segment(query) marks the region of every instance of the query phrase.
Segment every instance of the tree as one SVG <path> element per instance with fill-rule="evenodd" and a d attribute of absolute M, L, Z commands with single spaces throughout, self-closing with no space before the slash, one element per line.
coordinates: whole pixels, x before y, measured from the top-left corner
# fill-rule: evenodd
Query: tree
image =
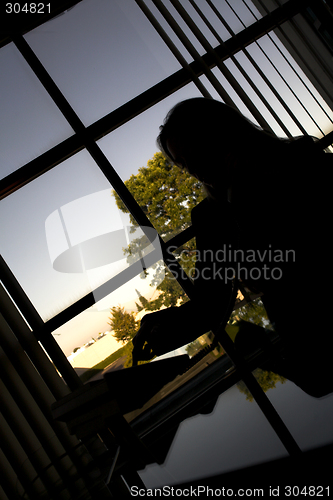
<path fill-rule="evenodd" d="M 149 301 L 143 296 L 141 294 L 138 290 L 136 290 L 137 296 L 138 294 L 140 304 L 139 305 L 136 301 L 135 304 L 136 304 L 137 312 L 139 312 L 148 307 Z"/>
<path fill-rule="evenodd" d="M 197 339 L 196 339 L 187 346 L 185 350 L 190 357 L 194 356 L 202 347 L 202 346 L 199 340 Z"/>
<path fill-rule="evenodd" d="M 130 177 L 125 184 L 161 237 L 166 241 L 188 227 L 191 223 L 191 211 L 205 196 L 201 183 L 196 179 L 170 162 L 162 153 L 158 152 L 148 161 L 147 166 L 140 168 L 137 174 Z M 167 307 L 178 305 L 189 300 L 184 292 L 169 270 L 165 269 L 163 261 L 153 266 L 154 273 L 151 285 L 156 286 L 160 293 L 158 298 L 146 304 L 145 308 L 152 311 L 160 309 L 163 305 Z M 195 261 L 195 241 L 194 239 L 174 251 L 175 256 L 185 271 L 191 276 Z M 134 239 L 125 252 L 130 263 L 131 256 L 147 245 L 146 237 Z M 113 192 L 118 208 L 127 214 L 129 212 L 115 191 Z M 132 233 L 139 226 L 131 214 Z M 146 277 L 146 273 L 141 274 L 142 278 Z"/>
<path fill-rule="evenodd" d="M 133 313 L 126 312 L 124 308 L 120 306 L 114 306 L 110 309 L 112 316 L 109 318 L 110 322 L 108 323 L 113 331 L 113 335 L 118 342 L 122 342 L 124 344 L 129 341 L 133 338 L 137 331 L 139 326 L 134 317 Z"/>

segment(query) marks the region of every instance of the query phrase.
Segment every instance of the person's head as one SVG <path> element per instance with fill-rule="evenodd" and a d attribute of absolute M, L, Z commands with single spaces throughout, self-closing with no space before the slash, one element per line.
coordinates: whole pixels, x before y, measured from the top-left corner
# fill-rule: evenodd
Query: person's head
<path fill-rule="evenodd" d="M 160 133 L 157 139 L 157 143 L 162 152 L 175 164 L 184 169 L 207 185 L 215 187 L 228 187 L 234 167 L 241 163 L 247 155 L 253 154 L 261 148 L 268 135 L 245 117 L 236 109 L 216 100 L 201 97 L 189 99 L 179 103 L 170 110 L 160 128 Z"/>

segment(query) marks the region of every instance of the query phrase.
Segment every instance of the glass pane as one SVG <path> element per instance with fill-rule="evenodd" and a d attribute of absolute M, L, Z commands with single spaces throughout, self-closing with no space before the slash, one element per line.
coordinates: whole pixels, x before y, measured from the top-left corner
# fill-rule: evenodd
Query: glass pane
<path fill-rule="evenodd" d="M 163 261 L 159 261 L 153 266 L 147 268 L 145 273 L 136 276 L 127 283 L 101 299 L 93 306 L 83 312 L 53 332 L 56 340 L 67 356 L 70 362 L 84 382 L 101 379 L 105 374 L 132 366 L 132 353 L 133 345 L 131 340 L 138 329 L 143 316 L 165 308 L 158 300 L 169 280 Z M 193 341 L 154 358 L 152 362 L 173 358 L 185 355 L 184 364 L 181 371 L 175 375 L 171 371 L 165 382 L 137 406 L 129 401 L 125 411 L 127 420 L 131 421 L 154 404 L 171 393 L 218 360 L 220 364 L 217 375 L 220 377 L 234 366 L 221 348 L 212 342 L 212 335 L 208 332 Z M 169 317 L 164 317 L 164 322 L 171 321 Z M 173 293 L 178 303 L 176 289 Z M 145 397 L 144 389 L 140 390 Z M 170 329 L 174 325 L 170 322 Z"/>
<path fill-rule="evenodd" d="M 141 301 L 142 296 L 148 301 L 156 299 L 156 283 L 151 282 L 154 274 L 153 269 L 148 268 L 145 274 L 139 274 L 117 289 L 101 298 L 96 295 L 96 303 L 92 306 L 53 332 L 58 343 L 80 375 L 89 370 L 94 369 L 83 377 L 85 382 L 95 375 L 94 370 L 104 369 L 122 356 L 122 363 L 117 367 L 127 367 L 131 362 L 131 350 L 129 345 L 124 353 L 120 352 L 110 361 L 109 356 L 128 344 L 128 337 L 122 342 L 110 333 L 112 329 L 109 323 L 112 316 L 111 308 L 123 308 L 125 312 L 133 316 L 137 322 L 137 329 L 140 321 L 146 310 L 140 309 Z M 130 335 L 135 331 L 129 327 L 125 333 Z M 163 280 L 163 273 L 160 273 L 160 280 Z M 94 342 L 103 339 L 100 343 Z"/>
<path fill-rule="evenodd" d="M 193 97 L 202 96 L 194 85 L 190 84 L 172 95 L 100 140 L 98 143 L 104 153 L 115 167 L 121 177 L 160 235 L 166 240 L 187 226 L 190 221 L 190 209 L 205 196 L 198 182 L 174 167 L 174 173 L 180 182 L 189 182 L 186 191 L 189 200 L 186 200 L 186 194 L 182 195 L 178 191 L 168 198 L 162 194 L 167 194 L 166 187 L 172 187 L 168 171 L 155 155 L 158 150 L 156 139 L 159 133 L 159 128 L 168 112 L 174 105 L 183 100 Z M 146 201 L 154 197 L 158 202 L 147 210 Z M 184 223 L 183 214 L 187 217 L 185 224 Z M 148 170 L 147 163 L 151 163 Z M 174 210 L 177 203 L 178 210 Z M 162 205 L 163 216 L 160 211 Z M 163 185 L 162 177 L 165 181 Z"/>
<path fill-rule="evenodd" d="M 19 52 L 13 44 L 9 44 L 0 49 L 0 65 L 1 77 L 0 86 L 1 100 L 0 105 L 1 127 L 0 150 L 0 178 L 5 177 L 23 165 L 71 135 L 73 131 Z"/>
<path fill-rule="evenodd" d="M 124 249 L 135 239 L 144 236 L 140 229 L 134 232 L 129 229 L 129 217 L 117 209 L 111 186 L 86 151 L 82 151 L 1 201 L 0 208 L 0 231 L 2 235 L 0 249 L 2 255 L 32 302 L 44 320 L 49 319 L 113 277 L 117 276 L 132 263 L 145 257 L 154 247 L 146 240 L 141 243 L 140 254 L 133 251 L 131 257 L 125 254 Z M 115 277 L 111 285 L 116 288 L 122 283 Z M 156 238 L 156 233 L 147 235 L 152 239 Z"/>
<path fill-rule="evenodd" d="M 300 448 L 305 451 L 327 445 L 333 443 L 333 429 L 332 425 L 333 413 L 333 392 L 319 397 L 307 393 L 306 385 L 301 383 L 300 386 L 290 380 L 285 379 L 285 383 L 277 385 L 275 390 L 266 392 L 268 397 L 277 410 L 295 439 Z M 312 369 L 315 376 L 315 368 L 312 366 L 313 360 L 309 362 L 307 378 L 311 373 Z M 328 379 L 321 382 L 327 383 Z M 320 389 L 320 381 L 317 388 Z"/>
<path fill-rule="evenodd" d="M 206 51 L 201 43 L 184 20 L 183 21 L 182 13 L 178 13 L 177 9 L 172 4 L 169 0 L 165 2 L 166 9 L 178 26 L 177 36 L 180 41 L 183 36 L 184 44 L 180 47 L 180 51 L 189 63 L 193 58 L 191 52 L 192 48 L 202 56 Z M 185 0 L 181 5 L 204 36 L 211 42 L 213 46 L 217 46 L 217 41 L 207 28 L 198 14 L 188 0 Z M 193 47 L 187 52 L 186 45 L 187 41 Z M 162 21 L 162 26 L 166 22 Z M 170 38 L 174 38 L 173 33 Z"/>
<path fill-rule="evenodd" d="M 180 424 L 165 461 L 162 465 L 151 464 L 139 473 L 147 488 L 156 488 L 166 485 L 179 484 L 196 480 L 210 476 L 243 468 L 288 455 L 284 447 L 257 405 L 254 401 L 249 401 L 244 393 L 236 385 L 220 395 L 212 412 L 204 415 L 199 414 L 187 419 Z"/>
<path fill-rule="evenodd" d="M 119 0 L 84 0 L 68 11 L 26 35 L 26 39 L 68 100 L 85 124 L 90 124 L 160 81 L 181 67 L 135 2 Z"/>

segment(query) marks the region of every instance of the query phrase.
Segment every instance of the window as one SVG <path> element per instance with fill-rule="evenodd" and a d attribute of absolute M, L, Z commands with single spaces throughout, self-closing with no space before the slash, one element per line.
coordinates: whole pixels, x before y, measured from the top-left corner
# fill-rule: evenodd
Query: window
<path fill-rule="evenodd" d="M 126 368 L 131 360 L 130 330 L 138 325 L 145 311 L 159 310 L 170 305 L 177 307 L 193 297 L 192 271 L 186 268 L 176 281 L 169 269 L 181 266 L 180 251 L 186 244 L 194 254 L 195 246 L 189 220 L 184 221 L 181 211 L 198 204 L 204 196 L 185 194 L 184 199 L 176 198 L 161 208 L 150 212 L 139 193 L 154 188 L 159 195 L 167 188 L 152 178 L 133 189 L 140 170 L 154 163 L 158 152 L 155 140 L 167 111 L 180 100 L 196 96 L 209 96 L 235 106 L 258 125 L 282 137 L 309 135 L 317 137 L 325 148 L 332 144 L 332 98 L 328 85 L 333 77 L 326 56 L 330 50 L 326 28 L 320 30 L 326 41 L 316 35 L 316 45 L 309 41 L 314 35 L 303 12 L 292 2 L 275 2 L 269 14 L 259 1 L 133 0 L 69 2 L 22 32 L 0 48 L 2 131 L 0 190 L 0 265 L 1 293 L 16 305 L 31 328 L 26 334 L 42 345 L 69 392 L 78 384 L 101 380 L 105 369 Z M 332 395 L 315 401 L 283 376 L 276 378 L 270 371 L 256 370 L 258 351 L 246 360 L 233 356 L 237 317 L 260 323 L 277 343 L 274 331 L 258 294 L 252 294 L 242 287 L 229 320 L 221 347 L 211 331 L 163 357 L 189 354 L 189 366 L 140 407 L 124 414 L 137 434 L 159 442 L 156 433 L 177 435 L 162 471 L 156 464 L 139 473 L 147 486 L 154 487 L 169 481 L 176 483 L 192 480 L 199 475 L 217 474 L 332 443 Z M 109 331 L 112 312 L 118 311 L 129 323 L 122 340 Z M 210 460 L 194 460 L 192 436 L 201 430 L 200 457 L 211 446 Z M 325 22 L 332 22 L 332 13 L 323 1 L 311 15 L 311 19 L 327 17 Z M 226 418 L 229 424 L 215 442 L 214 431 L 220 418 Z M 224 445 L 226 451 L 218 466 L 215 456 Z M 239 433 L 243 445 L 247 442 L 248 454 L 240 454 Z M 180 471 L 178 461 L 189 460 L 188 468 Z M 322 82 L 315 76 L 318 71 L 326 75 Z M 178 206 L 180 219 L 170 213 Z"/>

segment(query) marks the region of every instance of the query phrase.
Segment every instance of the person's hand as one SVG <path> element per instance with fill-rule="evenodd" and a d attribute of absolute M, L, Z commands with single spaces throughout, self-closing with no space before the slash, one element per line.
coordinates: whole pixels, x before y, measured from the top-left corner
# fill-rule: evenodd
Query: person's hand
<path fill-rule="evenodd" d="M 154 357 L 163 355 L 191 342 L 197 338 L 195 326 L 198 322 L 198 318 L 193 313 L 189 302 L 180 307 L 172 307 L 147 314 L 142 318 L 140 328 L 132 341 L 134 347 L 132 352 L 133 362 L 133 367 L 139 360 L 148 361 Z"/>

